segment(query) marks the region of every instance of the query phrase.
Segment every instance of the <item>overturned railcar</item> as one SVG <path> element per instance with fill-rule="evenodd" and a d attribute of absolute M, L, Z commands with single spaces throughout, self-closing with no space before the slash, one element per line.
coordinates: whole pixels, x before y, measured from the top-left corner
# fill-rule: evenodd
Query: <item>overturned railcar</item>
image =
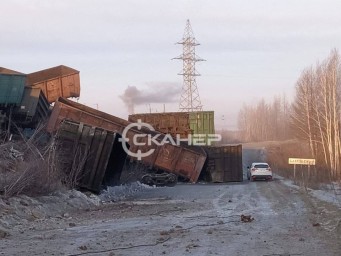
<path fill-rule="evenodd" d="M 40 88 L 34 88 L 25 86 L 26 80 L 26 75 L 16 71 L 4 68 L 0 68 L 0 129 L 5 128 L 10 130 L 11 122 L 15 123 L 18 126 L 24 128 L 35 128 L 38 123 L 43 121 L 47 118 L 50 105 L 44 95 Z"/>
<path fill-rule="evenodd" d="M 48 117 L 50 109 L 49 110 L 50 106 L 45 96 L 40 88 L 25 87 L 23 96 L 20 105 L 14 109 L 13 114 L 13 121 L 18 125 L 25 128 L 35 128 L 40 122 L 44 122 Z"/>
<path fill-rule="evenodd" d="M 80 97 L 80 82 L 79 71 L 69 67 L 62 65 L 58 66 L 28 74 L 26 81 L 26 86 L 36 88 L 40 88 L 43 92 L 49 103 L 53 103 L 60 97 L 68 98 L 73 97 Z"/>
<path fill-rule="evenodd" d="M 207 159 L 205 165 L 201 174 L 200 179 L 210 182 L 238 182 L 243 181 L 242 155 L 242 144 L 236 145 L 228 145 L 218 146 L 204 147 L 207 154 Z"/>
<path fill-rule="evenodd" d="M 126 136 L 124 138 L 129 145 L 129 156 L 133 159 L 141 161 L 146 167 L 160 169 L 173 174 L 181 176 L 187 179 L 191 182 L 196 182 L 200 174 L 206 159 L 206 153 L 201 147 L 191 147 L 187 145 L 175 145 L 171 144 L 155 145 L 156 144 L 149 145 L 147 142 L 147 136 L 139 136 L 137 144 L 133 143 L 136 139 L 135 135 L 148 135 L 155 136 L 160 143 L 166 135 L 145 128 L 141 128 L 134 126 L 127 129 L 131 123 L 122 119 L 69 100 L 60 97 L 55 104 L 47 126 L 47 130 L 53 133 L 57 131 L 64 120 L 67 120 L 84 124 Z M 150 152 L 150 154 L 146 155 L 139 159 L 135 155 L 139 152 Z"/>
<path fill-rule="evenodd" d="M 5 108 L 13 106 L 18 106 L 20 103 L 24 92 L 24 88 L 26 79 L 26 75 L 22 73 L 12 70 L 6 68 L 0 67 L 0 108 Z"/>
<path fill-rule="evenodd" d="M 121 143 L 117 140 L 121 137 L 119 134 L 85 124 L 65 120 L 61 123 L 58 131 L 56 135 L 58 159 L 61 168 L 69 178 L 67 180 L 72 182 L 79 187 L 95 192 L 100 192 L 100 188 L 107 186 L 118 185 L 123 167 L 127 154 L 122 148 Z"/>
<path fill-rule="evenodd" d="M 0 131 L 3 129 L 7 129 L 8 118 L 12 113 L 14 108 L 20 105 L 21 100 L 24 92 L 26 78 L 25 74 L 12 70 L 6 68 L 0 67 Z"/>

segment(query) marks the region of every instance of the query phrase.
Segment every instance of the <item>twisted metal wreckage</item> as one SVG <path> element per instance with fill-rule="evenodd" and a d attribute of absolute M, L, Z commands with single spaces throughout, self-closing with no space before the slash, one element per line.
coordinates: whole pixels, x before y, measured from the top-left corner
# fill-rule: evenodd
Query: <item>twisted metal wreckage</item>
<path fill-rule="evenodd" d="M 150 185 L 175 185 L 179 177 L 190 182 L 197 182 L 200 176 L 203 180 L 216 182 L 237 181 L 242 181 L 241 145 L 232 145 L 216 147 L 204 146 L 191 146 L 186 143 L 175 145 L 171 143 L 162 143 L 169 135 L 143 127 L 139 127 L 131 125 L 133 123 L 67 99 L 80 96 L 80 84 L 79 71 L 65 66 L 59 66 L 32 73 L 27 75 L 16 71 L 0 68 L 0 121 L 1 129 L 10 133 L 12 132 L 12 124 L 23 129 L 34 129 L 42 120 L 47 120 L 47 131 L 56 138 L 58 151 L 63 160 L 63 170 L 68 172 L 81 164 L 80 180 L 79 185 L 83 188 L 98 192 L 103 186 L 120 184 L 120 179 L 124 165 L 140 165 L 144 171 L 142 176 L 137 178 Z M 148 137 L 142 134 L 153 135 L 156 143 L 147 143 Z M 142 152 L 149 152 L 140 158 Z"/>

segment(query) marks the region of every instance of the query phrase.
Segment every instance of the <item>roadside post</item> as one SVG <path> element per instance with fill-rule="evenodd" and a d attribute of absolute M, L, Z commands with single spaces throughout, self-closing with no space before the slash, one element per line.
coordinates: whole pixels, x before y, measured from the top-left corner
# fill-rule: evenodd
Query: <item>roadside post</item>
<path fill-rule="evenodd" d="M 296 165 L 307 165 L 308 175 L 309 178 L 310 176 L 310 166 L 316 164 L 316 160 L 315 159 L 311 159 L 295 158 L 289 158 L 288 161 L 289 164 L 294 165 L 294 179 L 296 179 Z M 304 175 L 302 171 L 302 177 L 304 185 L 305 187 L 305 184 Z"/>

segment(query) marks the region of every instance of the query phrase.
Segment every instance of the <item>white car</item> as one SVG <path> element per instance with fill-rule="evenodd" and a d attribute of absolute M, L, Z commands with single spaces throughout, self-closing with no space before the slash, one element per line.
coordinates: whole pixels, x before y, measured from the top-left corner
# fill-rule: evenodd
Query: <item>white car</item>
<path fill-rule="evenodd" d="M 247 175 L 248 180 L 264 179 L 268 180 L 272 180 L 273 175 L 272 172 L 272 171 L 268 163 L 262 162 L 254 162 L 256 163 L 252 163 L 251 166 L 248 166 Z"/>

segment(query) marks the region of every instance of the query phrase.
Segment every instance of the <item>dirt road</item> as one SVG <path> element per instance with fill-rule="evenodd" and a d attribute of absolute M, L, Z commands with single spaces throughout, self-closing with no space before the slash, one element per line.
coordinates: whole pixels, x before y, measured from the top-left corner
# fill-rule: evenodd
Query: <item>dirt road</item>
<path fill-rule="evenodd" d="M 129 200 L 106 204 L 92 210 L 67 213 L 60 217 L 37 219 L 9 230 L 12 235 L 0 240 L 0 255 L 310 255 L 341 255 L 341 233 L 340 216 L 341 210 L 334 206 L 314 199 L 302 191 L 287 186 L 279 179 L 269 182 L 248 182 L 224 184 L 180 184 L 171 188 L 146 188 L 132 196 Z M 252 149 L 244 149 L 244 166 L 264 153 L 260 150 Z M 252 222 L 241 222 L 241 215 L 251 215 Z"/>
<path fill-rule="evenodd" d="M 25 226 L 12 230 L 10 237 L 0 240 L 0 255 L 170 255 L 340 255 L 340 231 L 338 227 L 332 228 L 340 211 L 327 204 L 319 204 L 308 196 L 285 186 L 279 179 L 271 182 L 247 182 L 231 184 L 203 185 L 180 184 L 172 188 L 155 188 L 147 189 L 139 193 L 131 200 L 106 205 L 96 210 L 72 213 L 64 218 L 54 218 L 32 222 Z M 241 221 L 241 214 L 250 215 L 255 219 L 248 224 Z"/>

